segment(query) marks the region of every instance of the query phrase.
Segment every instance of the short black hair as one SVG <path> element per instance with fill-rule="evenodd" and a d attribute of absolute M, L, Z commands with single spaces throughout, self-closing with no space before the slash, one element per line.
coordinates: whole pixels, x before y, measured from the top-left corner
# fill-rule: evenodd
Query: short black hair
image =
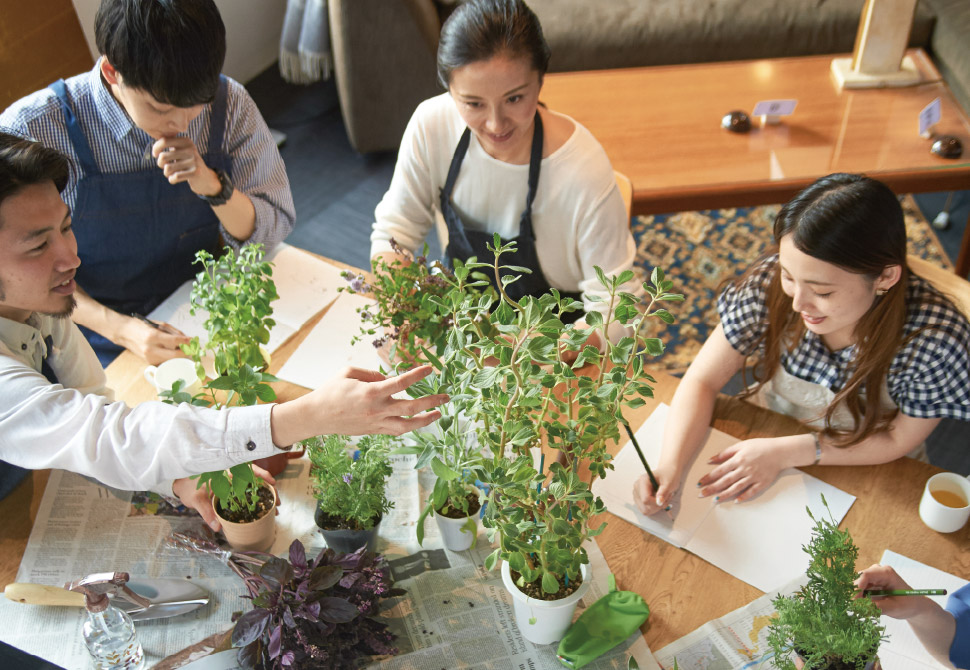
<path fill-rule="evenodd" d="M 474 62 L 484 61 L 501 54 L 528 58 L 541 79 L 548 69 L 550 51 L 537 16 L 522 0 L 470 0 L 463 3 L 451 14 L 442 27 L 437 54 L 437 69 L 439 82 L 445 89 L 449 88 L 452 74 L 454 70 Z"/>
<path fill-rule="evenodd" d="M 26 186 L 52 181 L 59 191 L 63 190 L 69 178 L 70 170 L 67 158 L 59 152 L 40 143 L 12 134 L 0 131 L 0 205 L 6 199 L 16 194 Z"/>
<path fill-rule="evenodd" d="M 211 102 L 215 97 L 226 52 L 225 27 L 218 9 L 212 0 L 102 0 L 95 21 L 96 42 L 100 52 L 121 75 L 125 85 L 147 92 L 160 102 L 184 108 Z"/>

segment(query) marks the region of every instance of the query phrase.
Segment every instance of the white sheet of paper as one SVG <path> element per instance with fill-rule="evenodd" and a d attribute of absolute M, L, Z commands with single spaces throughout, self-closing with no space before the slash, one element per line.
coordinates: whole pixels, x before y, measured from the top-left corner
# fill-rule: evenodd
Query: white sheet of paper
<path fill-rule="evenodd" d="M 907 622 L 883 616 L 880 621 L 885 627 L 889 639 L 880 646 L 879 655 L 884 670 L 939 669 L 950 667 L 940 664 L 927 652 Z M 946 588 L 950 594 L 969 583 L 965 580 L 914 560 L 887 549 L 883 553 L 880 563 L 894 568 L 899 575 L 913 588 Z M 933 596 L 930 598 L 945 607 L 948 596 Z"/>
<path fill-rule="evenodd" d="M 277 375 L 281 379 L 315 390 L 345 367 L 350 366 L 377 370 L 382 364 L 370 339 L 366 337 L 355 344 L 351 344 L 352 337 L 360 332 L 361 318 L 356 309 L 376 304 L 373 300 L 352 294 L 343 293 L 339 295 L 328 311 L 293 353 Z"/>
<path fill-rule="evenodd" d="M 625 445 L 614 460 L 615 470 L 608 473 L 607 478 L 594 483 L 593 492 L 602 498 L 610 512 L 670 543 L 688 550 L 736 577 L 765 592 L 794 579 L 806 570 L 808 558 L 801 547 L 809 541 L 814 523 L 805 511 L 808 506 L 816 517 L 827 514 L 820 500 L 823 493 L 837 523 L 843 518 L 855 500 L 853 496 L 795 469 L 786 469 L 768 490 L 753 500 L 739 504 L 729 502 L 718 504 L 711 498 L 697 498 L 695 483 L 712 468 L 707 462 L 710 457 L 739 440 L 711 428 L 704 446 L 689 468 L 679 495 L 673 502 L 673 521 L 662 512 L 647 518 L 637 510 L 632 499 L 633 483 L 645 471 L 631 443 Z M 659 463 L 668 405 L 660 404 L 635 435 L 648 463 Z"/>
<path fill-rule="evenodd" d="M 919 112 L 919 134 L 922 136 L 928 136 L 933 126 L 941 120 L 941 98 L 936 98 Z"/>
<path fill-rule="evenodd" d="M 279 298 L 273 302 L 275 326 L 271 331 L 267 349 L 272 353 L 296 332 L 311 318 L 335 299 L 338 294 L 337 288 L 348 284 L 340 275 L 340 270 L 334 266 L 290 245 L 281 242 L 265 259 L 274 263 L 273 276 Z M 190 300 L 192 284 L 190 279 L 164 301 L 148 317 L 154 320 L 169 323 L 191 337 L 198 336 L 202 340 L 206 340 L 205 311 L 199 311 L 193 316 L 190 312 Z"/>

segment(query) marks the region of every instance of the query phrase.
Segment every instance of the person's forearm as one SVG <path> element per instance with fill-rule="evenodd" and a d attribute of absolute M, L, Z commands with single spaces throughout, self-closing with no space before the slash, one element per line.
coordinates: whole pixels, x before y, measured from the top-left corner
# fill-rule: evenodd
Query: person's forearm
<path fill-rule="evenodd" d="M 930 654 L 945 667 L 951 667 L 949 661 L 949 651 L 954 639 L 956 628 L 956 623 L 954 617 L 935 602 L 927 598 L 922 598 L 920 604 L 920 613 L 907 619 L 913 630 L 926 650 Z"/>
<path fill-rule="evenodd" d="M 682 478 L 687 465 L 704 442 L 712 418 L 717 391 L 693 380 L 688 375 L 678 386 L 671 404 L 665 424 L 660 466 L 669 471 L 676 472 L 678 479 Z"/>
<path fill-rule="evenodd" d="M 117 312 L 100 303 L 85 292 L 82 287 L 78 285 L 75 295 L 77 306 L 72 315 L 73 321 L 94 331 L 117 344 L 121 344 L 121 333 L 126 323 L 131 317 Z"/>
<path fill-rule="evenodd" d="M 820 435 L 821 454 L 820 465 L 871 465 L 887 463 L 907 455 L 911 451 L 919 444 L 921 440 L 909 440 L 901 439 L 891 430 L 884 430 L 876 433 L 857 444 L 847 447 L 839 447 L 832 445 L 828 439 Z"/>
<path fill-rule="evenodd" d="M 249 197 L 241 191 L 235 190 L 226 204 L 212 207 L 213 211 L 226 231 L 235 239 L 244 242 L 250 238 L 255 230 L 256 218 L 255 208 Z"/>

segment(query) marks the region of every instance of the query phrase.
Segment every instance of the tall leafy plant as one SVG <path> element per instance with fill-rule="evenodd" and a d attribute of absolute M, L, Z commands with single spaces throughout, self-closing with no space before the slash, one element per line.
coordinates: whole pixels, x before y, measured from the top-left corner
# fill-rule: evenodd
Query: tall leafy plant
<path fill-rule="evenodd" d="M 643 320 L 653 317 L 671 323 L 674 317 L 657 303 L 683 300 L 658 267 L 642 287 L 651 300 L 644 310 L 639 297 L 622 289 L 634 276 L 630 270 L 612 278 L 595 269 L 607 296 L 604 313 L 588 312 L 586 329 L 564 323 L 565 316 L 583 305 L 553 290 L 538 298 L 510 299 L 505 289 L 525 268 L 501 265 L 501 256 L 514 247 L 495 237 L 493 265 L 456 262 L 453 289 L 437 303 L 440 310 L 450 314 L 454 324 L 439 354 L 424 350 L 437 372 L 412 389 L 414 394 L 446 393 L 451 396 L 450 414 L 465 420 L 446 422 L 420 441 L 419 464 L 429 464 L 440 478 L 435 490 L 457 480 L 476 479 L 489 485 L 483 521 L 491 538 L 500 544 L 485 563 L 491 569 L 501 557 L 518 573 L 518 584 L 548 598 L 575 583 L 582 564 L 589 562 L 582 543 L 603 530 L 590 524 L 592 517 L 604 510 L 603 503 L 590 492 L 591 483 L 611 468 L 607 444 L 619 438 L 624 407 L 636 408 L 652 395 L 651 378 L 644 372 L 643 355 L 659 355 L 664 350 L 661 340 L 640 335 Z M 481 289 L 480 271 L 494 272 L 500 287 L 498 301 L 469 289 Z M 531 450 L 544 441 L 562 456 L 549 466 L 535 464 Z M 607 333 L 622 326 L 629 333 L 613 344 Z M 587 341 L 596 332 L 603 350 Z M 579 464 L 587 465 L 589 478 L 580 477 Z"/>
<path fill-rule="evenodd" d="M 278 296 L 272 277 L 272 263 L 262 260 L 262 245 L 250 244 L 243 247 L 237 255 L 229 246 L 218 259 L 205 250 L 197 252 L 195 262 L 203 267 L 194 280 L 191 296 L 191 314 L 204 309 L 207 338 L 203 344 L 197 336 L 181 348 L 194 361 L 200 379 L 205 376 L 203 358 L 211 355 L 217 376 L 206 384 L 201 395 L 193 398 L 183 391 L 179 381 L 164 397 L 171 403 L 187 402 L 218 407 L 253 405 L 259 401 L 272 402 L 277 396 L 269 383 L 278 380 L 263 370 L 267 364 L 264 345 L 269 341 L 269 331 L 274 325 L 272 303 Z M 259 502 L 259 491 L 263 484 L 249 463 L 242 463 L 224 471 L 207 472 L 198 476 L 198 488 L 208 485 L 225 510 L 235 513 L 256 513 Z"/>

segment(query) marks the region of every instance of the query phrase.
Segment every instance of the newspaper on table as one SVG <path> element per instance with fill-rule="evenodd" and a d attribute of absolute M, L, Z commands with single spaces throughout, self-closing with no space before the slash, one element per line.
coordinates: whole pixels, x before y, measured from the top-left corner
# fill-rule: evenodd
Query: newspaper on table
<path fill-rule="evenodd" d="M 654 656 L 664 670 L 672 669 L 676 660 L 678 670 L 745 670 L 749 669 L 768 670 L 775 667 L 772 661 L 773 653 L 767 644 L 768 626 L 778 614 L 771 602 L 779 595 L 791 595 L 807 582 L 807 578 L 803 575 L 778 589 L 767 593 L 748 604 L 702 626 L 656 652 Z"/>
<path fill-rule="evenodd" d="M 16 581 L 55 585 L 96 572 L 125 571 L 135 577 L 186 578 L 209 591 L 211 603 L 189 614 L 135 623 L 149 665 L 230 627 L 233 613 L 250 609 L 242 581 L 218 560 L 166 548 L 165 540 L 173 530 L 199 529 L 203 523 L 194 511 L 171 507 L 150 494 L 115 491 L 71 473 L 52 471 Z M 444 550 L 434 521 L 428 520 L 423 548 L 416 543 L 415 523 L 434 482 L 430 470 L 415 471 L 415 456 L 393 456 L 394 473 L 388 480 L 388 496 L 396 504 L 380 525 L 378 550 L 384 553 L 397 581 L 408 593 L 383 614 L 397 637 L 401 655 L 377 661 L 374 667 L 388 669 L 441 667 L 486 670 L 562 668 L 555 656 L 556 645 L 538 646 L 523 639 L 516 626 L 509 594 L 505 591 L 498 571 L 486 572 L 481 565 L 491 549 L 481 526 L 475 548 L 461 553 Z M 67 668 L 87 667 L 88 657 L 81 635 L 84 609 L 26 606 L 0 598 L 0 640 Z M 314 522 L 315 500 L 312 495 L 308 460 L 293 461 L 277 479 L 281 502 L 272 554 L 283 555 L 294 539 L 301 539 L 312 557 L 326 545 Z M 638 633 L 589 668 L 626 668 L 627 656 L 635 656 L 641 669 L 658 668 L 642 636 Z M 594 580 L 577 613 L 606 593 L 608 567 L 595 542 L 588 545 Z M 207 668 L 234 668 L 234 653 L 218 658 L 199 660 Z"/>

